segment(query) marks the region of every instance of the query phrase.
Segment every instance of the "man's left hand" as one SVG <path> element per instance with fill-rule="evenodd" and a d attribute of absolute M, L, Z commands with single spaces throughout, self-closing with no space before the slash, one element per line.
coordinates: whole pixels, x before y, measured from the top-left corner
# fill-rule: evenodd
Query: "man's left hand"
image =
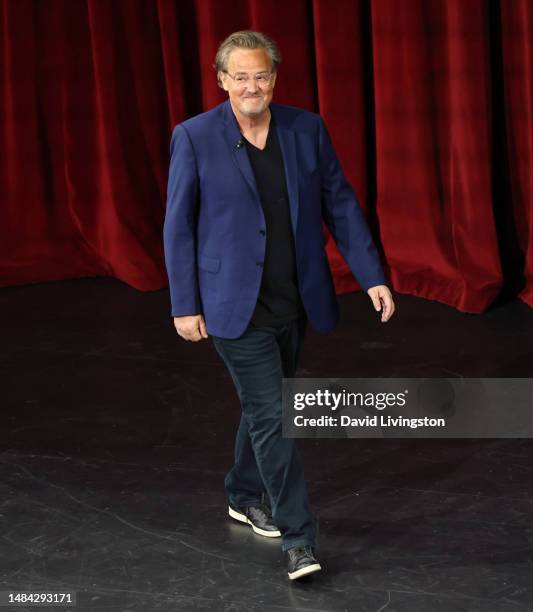
<path fill-rule="evenodd" d="M 376 311 L 382 311 L 381 322 L 387 322 L 393 314 L 395 310 L 393 299 L 389 288 L 385 285 L 378 285 L 368 289 L 367 293 L 371 298 Z"/>

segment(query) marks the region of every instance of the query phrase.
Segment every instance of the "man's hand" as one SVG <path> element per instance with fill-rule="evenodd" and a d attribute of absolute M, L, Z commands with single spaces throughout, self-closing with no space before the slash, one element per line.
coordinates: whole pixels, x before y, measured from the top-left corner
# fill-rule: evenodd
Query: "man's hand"
<path fill-rule="evenodd" d="M 204 319 L 202 314 L 195 315 L 174 317 L 174 325 L 178 334 L 187 341 L 197 341 L 208 338 L 208 336 Z"/>
<path fill-rule="evenodd" d="M 375 310 L 378 311 L 382 310 L 381 322 L 385 322 L 389 320 L 393 314 L 395 310 L 393 299 L 390 291 L 386 285 L 377 285 L 379 286 L 372 287 L 367 290 L 367 293 L 372 300 Z M 383 310 L 381 309 L 383 304 Z"/>

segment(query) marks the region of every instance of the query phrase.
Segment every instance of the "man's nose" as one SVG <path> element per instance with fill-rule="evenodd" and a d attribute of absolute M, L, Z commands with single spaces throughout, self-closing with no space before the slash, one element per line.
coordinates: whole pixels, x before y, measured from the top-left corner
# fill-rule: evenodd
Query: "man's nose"
<path fill-rule="evenodd" d="M 258 90 L 258 86 L 257 82 L 255 78 L 250 78 L 252 79 L 249 79 L 247 86 L 248 91 L 252 93 L 257 92 Z"/>

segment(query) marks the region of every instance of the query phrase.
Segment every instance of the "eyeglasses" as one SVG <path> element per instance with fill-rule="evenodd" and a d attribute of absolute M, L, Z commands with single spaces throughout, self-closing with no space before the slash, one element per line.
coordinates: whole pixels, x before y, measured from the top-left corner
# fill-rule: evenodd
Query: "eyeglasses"
<path fill-rule="evenodd" d="M 261 73 L 257 74 L 252 77 L 250 75 L 244 74 L 231 75 L 229 72 L 225 71 L 225 72 L 237 85 L 242 86 L 248 85 L 251 79 L 254 79 L 257 85 L 265 85 L 269 84 L 274 74 L 273 72 L 267 73 Z"/>

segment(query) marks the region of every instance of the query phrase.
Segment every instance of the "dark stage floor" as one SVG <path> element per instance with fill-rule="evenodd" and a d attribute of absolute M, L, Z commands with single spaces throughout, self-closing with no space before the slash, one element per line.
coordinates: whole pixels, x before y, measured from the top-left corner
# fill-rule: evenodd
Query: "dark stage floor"
<path fill-rule="evenodd" d="M 324 571 L 304 582 L 289 583 L 279 540 L 264 539 L 228 518 L 222 478 L 232 462 L 233 439 L 240 413 L 231 380 L 210 341 L 187 344 L 175 335 L 169 315 L 167 291 L 144 294 L 111 279 L 84 279 L 0 290 L 3 356 L 0 516 L 0 590 L 77 591 L 77 611 L 276 611 L 475 612 L 533 610 L 533 445 L 530 440 L 298 439 L 311 499 L 320 524 L 319 556 Z M 381 325 L 366 296 L 361 293 L 341 297 L 342 323 L 328 337 L 309 331 L 305 342 L 300 374 L 315 377 L 533 377 L 533 311 L 517 300 L 482 315 L 464 315 L 442 304 L 397 294 L 397 312 L 392 321 Z"/>

